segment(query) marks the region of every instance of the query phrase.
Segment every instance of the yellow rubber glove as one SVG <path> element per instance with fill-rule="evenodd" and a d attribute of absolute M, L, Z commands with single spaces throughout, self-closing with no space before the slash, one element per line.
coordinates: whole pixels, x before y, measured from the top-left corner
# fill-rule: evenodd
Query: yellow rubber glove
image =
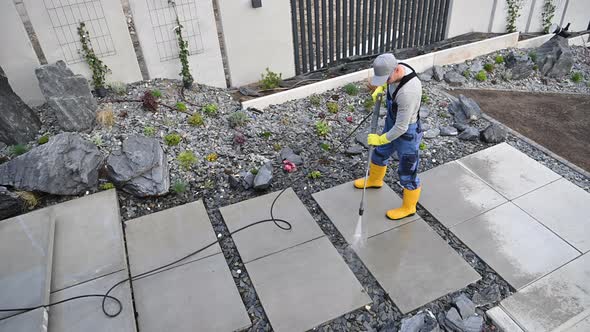
<path fill-rule="evenodd" d="M 386 134 L 379 135 L 375 134 L 369 134 L 368 137 L 368 144 L 372 146 L 379 146 L 384 145 L 389 143 L 391 142 L 387 139 Z"/>
<path fill-rule="evenodd" d="M 376 88 L 372 95 L 373 102 L 376 102 L 379 95 L 380 94 L 384 93 L 385 87 L 386 89 L 387 84 L 380 86 Z"/>

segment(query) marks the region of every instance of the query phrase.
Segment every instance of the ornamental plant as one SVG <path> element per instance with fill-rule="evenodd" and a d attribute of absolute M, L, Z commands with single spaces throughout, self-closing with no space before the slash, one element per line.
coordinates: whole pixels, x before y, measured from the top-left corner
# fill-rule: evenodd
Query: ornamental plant
<path fill-rule="evenodd" d="M 98 58 L 91 44 L 90 36 L 87 30 L 84 22 L 80 22 L 80 23 L 77 29 L 78 34 L 82 47 L 82 51 L 84 58 L 86 62 L 89 66 L 92 73 L 92 79 L 93 85 L 95 89 L 105 89 L 105 84 L 106 76 L 110 71 L 108 67 Z"/>

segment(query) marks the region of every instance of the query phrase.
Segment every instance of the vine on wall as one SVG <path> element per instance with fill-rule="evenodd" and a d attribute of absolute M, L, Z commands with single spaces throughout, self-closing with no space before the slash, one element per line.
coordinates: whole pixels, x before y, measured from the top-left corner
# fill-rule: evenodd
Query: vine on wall
<path fill-rule="evenodd" d="M 507 31 L 510 32 L 516 32 L 516 20 L 520 15 L 520 11 L 522 7 L 522 0 L 507 0 L 508 13 L 507 22 Z"/>
<path fill-rule="evenodd" d="M 555 3 L 554 5 L 555 0 L 544 0 L 542 19 L 543 32 L 545 33 L 549 33 L 549 29 L 552 23 L 552 20 L 555 14 L 555 10 L 556 8 Z"/>

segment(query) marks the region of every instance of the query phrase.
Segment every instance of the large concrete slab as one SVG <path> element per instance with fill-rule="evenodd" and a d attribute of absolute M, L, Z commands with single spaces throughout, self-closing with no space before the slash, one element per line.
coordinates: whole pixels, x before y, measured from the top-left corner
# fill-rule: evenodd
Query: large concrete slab
<path fill-rule="evenodd" d="M 126 222 L 126 232 L 127 246 L 131 275 L 137 275 L 174 261 L 214 242 L 214 245 L 200 253 L 183 260 L 180 264 L 200 259 L 221 252 L 220 247 L 203 204 L 201 200 L 134 219 Z"/>
<path fill-rule="evenodd" d="M 522 328 L 516 324 L 512 318 L 505 312 L 501 306 L 496 306 L 486 311 L 486 315 L 490 318 L 495 325 L 500 328 L 500 331 L 511 332 L 523 332 Z"/>
<path fill-rule="evenodd" d="M 117 316 L 112 318 L 107 316 L 103 313 L 101 308 L 102 298 L 97 297 L 93 298 L 81 299 L 63 303 L 55 306 L 50 309 L 49 316 L 49 331 L 71 332 L 88 331 L 131 332 L 136 331 L 134 312 L 131 295 L 130 284 L 127 282 L 120 285 L 112 291 L 109 295 L 118 298 L 122 303 L 122 312 Z M 128 271 L 124 270 L 51 294 L 51 302 L 54 303 L 69 298 L 86 294 L 104 294 L 114 285 L 119 282 L 128 278 Z M 116 313 L 119 308 L 115 302 L 111 300 L 106 300 L 106 311 L 112 314 Z"/>
<path fill-rule="evenodd" d="M 358 219 L 358 210 L 362 194 L 362 190 L 354 188 L 352 181 L 312 195 L 321 208 L 348 242 L 352 243 L 354 237 L 354 233 Z M 381 189 L 368 189 L 366 192 L 366 206 L 362 221 L 367 228 L 367 236 L 371 237 L 419 218 L 417 214 L 413 216 L 405 218 L 399 221 L 391 221 L 386 216 L 387 210 L 401 206 L 402 200 L 386 183 Z"/>
<path fill-rule="evenodd" d="M 0 222 L 0 308 L 15 308 L 32 307 L 48 303 L 49 299 L 54 242 L 54 230 L 55 222 L 54 217 L 49 210 L 39 210 L 34 212 L 16 217 Z M 12 316 L 18 312 L 0 312 L 0 318 Z"/>
<path fill-rule="evenodd" d="M 133 288 L 137 313 L 138 329 L 143 332 L 157 332 L 166 331 L 185 332 L 198 330 L 203 331 L 233 331 L 247 327 L 251 324 L 248 316 L 225 260 L 223 254 L 217 254 L 197 261 L 188 263 L 144 279 L 133 281 Z"/>
<path fill-rule="evenodd" d="M 463 288 L 479 280 L 481 276 L 475 271 L 422 220 L 417 220 L 369 239 L 365 248 L 356 251 L 360 258 L 386 291 L 404 315 L 440 297 Z"/>
<path fill-rule="evenodd" d="M 514 148 L 506 143 L 502 143 L 492 147 L 478 152 L 460 159 L 459 162 L 482 179 L 502 195 L 511 200 L 556 180 L 560 178 L 558 174 Z"/>
<path fill-rule="evenodd" d="M 588 309 L 590 309 L 590 253 L 587 253 L 550 274 L 526 287 L 500 303 L 509 315 L 515 319 L 525 330 L 538 332 L 551 331 Z"/>
<path fill-rule="evenodd" d="M 246 264 L 247 269 L 250 275 L 255 288 L 274 330 L 279 332 L 290 331 L 302 331 L 309 330 L 322 323 L 338 317 L 371 302 L 371 300 L 339 254 L 326 237 L 322 237 L 295 247 Z"/>
<path fill-rule="evenodd" d="M 108 190 L 70 201 L 51 207 L 56 219 L 56 225 L 53 268 L 51 290 L 53 292 L 93 279 L 122 270 L 126 268 L 125 253 L 123 242 L 122 227 L 119 214 L 119 207 L 115 190 Z"/>
<path fill-rule="evenodd" d="M 4 320 L 0 320 L 0 332 L 47 332 L 47 321 L 48 317 L 46 309 L 41 308 L 8 318 Z"/>
<path fill-rule="evenodd" d="M 519 289 L 565 264 L 579 255 L 579 252 L 513 204 L 509 202 L 457 226 L 452 230 L 463 242 L 515 288 Z"/>
<path fill-rule="evenodd" d="M 556 328 L 553 332 L 585 332 L 590 331 L 590 309 L 588 309 L 572 318 L 565 323 Z"/>
<path fill-rule="evenodd" d="M 420 174 L 423 188 L 419 203 L 425 208 L 444 225 L 450 228 L 508 201 L 480 179 L 456 162 L 451 162 L 432 169 Z"/>
<path fill-rule="evenodd" d="M 293 229 L 286 231 L 276 226 L 271 222 L 262 224 L 244 230 L 232 236 L 240 253 L 242 260 L 246 263 L 267 255 L 277 252 L 320 237 L 324 235 L 312 216 L 290 187 L 276 201 L 273 212 L 275 218 L 284 219 L 291 223 Z M 270 209 L 273 201 L 280 192 L 279 191 L 235 204 L 221 208 L 220 211 L 227 226 L 232 232 L 239 228 L 243 227 L 257 221 L 270 218 Z"/>
<path fill-rule="evenodd" d="M 561 179 L 536 190 L 519 198 L 514 201 L 515 204 L 554 232 L 581 252 L 586 252 L 590 251 L 590 194 L 565 179 Z"/>

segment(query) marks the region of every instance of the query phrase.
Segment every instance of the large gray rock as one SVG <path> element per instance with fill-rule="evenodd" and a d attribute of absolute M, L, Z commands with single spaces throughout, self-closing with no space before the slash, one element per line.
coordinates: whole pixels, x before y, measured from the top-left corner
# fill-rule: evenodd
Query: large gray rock
<path fill-rule="evenodd" d="M 475 315 L 475 305 L 465 294 L 461 294 L 461 295 L 454 299 L 454 301 L 455 305 L 458 310 L 461 317 L 466 318 Z"/>
<path fill-rule="evenodd" d="M 467 82 L 467 80 L 464 76 L 459 73 L 455 71 L 450 71 L 444 74 L 444 80 L 451 86 L 460 86 Z"/>
<path fill-rule="evenodd" d="M 536 63 L 542 75 L 555 78 L 560 78 L 570 73 L 574 62 L 573 54 L 566 38 L 557 35 L 536 49 L 537 57 Z"/>
<path fill-rule="evenodd" d="M 440 134 L 440 129 L 435 127 L 436 128 L 432 128 L 424 132 L 423 137 L 427 139 L 432 139 L 438 137 Z"/>
<path fill-rule="evenodd" d="M 534 63 L 530 60 L 528 56 L 518 56 L 512 53 L 505 57 L 505 65 L 508 69 L 507 75 L 514 80 L 519 80 L 524 79 L 528 77 L 533 73 L 533 69 Z"/>
<path fill-rule="evenodd" d="M 5 185 L 28 191 L 38 191 L 60 195 L 77 195 L 91 189 L 95 189 L 98 183 L 98 172 L 103 160 L 103 156 L 95 145 L 83 139 L 75 133 L 62 133 L 51 138 L 48 143 L 37 147 L 30 151 L 0 166 L 0 185 Z"/>
<path fill-rule="evenodd" d="M 114 151 L 107 159 L 107 176 L 116 186 L 126 192 L 138 197 L 156 196 L 164 194 L 169 191 L 170 183 L 169 171 L 166 156 L 158 141 L 155 139 L 142 136 L 130 136 L 122 145 L 121 150 Z"/>
<path fill-rule="evenodd" d="M 368 134 L 370 134 L 366 131 L 361 131 L 357 133 L 355 137 L 355 141 L 367 149 L 369 148 L 368 139 Z"/>
<path fill-rule="evenodd" d="M 431 316 L 424 312 L 421 312 L 409 318 L 402 319 L 401 326 L 399 332 L 437 332 L 441 331 L 439 326 L 435 318 Z"/>
<path fill-rule="evenodd" d="M 482 113 L 481 109 L 477 103 L 472 99 L 461 94 L 458 99 L 453 100 L 449 106 L 449 111 L 454 117 L 455 123 L 467 123 L 475 121 L 480 118 Z"/>
<path fill-rule="evenodd" d="M 40 130 L 41 123 L 36 113 L 23 102 L 19 96 L 14 93 L 2 68 L 0 66 L 0 141 L 10 145 L 26 143 L 34 139 L 36 134 Z"/>
<path fill-rule="evenodd" d="M 286 147 L 281 150 L 280 154 L 281 162 L 285 160 L 287 160 L 298 166 L 302 165 L 303 163 L 303 158 L 296 154 L 291 148 L 287 147 Z"/>
<path fill-rule="evenodd" d="M 451 308 L 447 313 L 444 320 L 444 325 L 449 328 L 447 330 L 462 332 L 482 332 L 484 322 L 483 317 L 477 316 L 461 317 L 457 310 L 455 308 Z"/>
<path fill-rule="evenodd" d="M 18 195 L 7 190 L 7 188 L 0 186 L 0 220 L 2 220 L 16 215 L 20 213 L 24 210 L 25 205 L 22 199 Z"/>
<path fill-rule="evenodd" d="M 35 70 L 41 90 L 57 120 L 58 123 L 63 130 L 70 131 L 84 131 L 94 127 L 97 107 L 97 102 L 93 97 L 87 80 L 81 75 L 76 75 L 68 68 L 64 62 L 60 60 L 54 64 L 43 65 Z"/>
<path fill-rule="evenodd" d="M 259 169 L 254 181 L 253 185 L 255 190 L 264 190 L 269 188 L 273 178 L 272 170 L 273 172 L 272 164 L 271 162 L 267 162 Z"/>
<path fill-rule="evenodd" d="M 440 135 L 443 136 L 454 136 L 458 135 L 458 131 L 457 128 L 450 126 L 442 126 L 438 129 L 440 129 Z"/>
<path fill-rule="evenodd" d="M 433 78 L 437 81 L 441 82 L 444 78 L 445 71 L 444 70 L 441 66 L 435 65 L 433 68 Z"/>
<path fill-rule="evenodd" d="M 477 74 L 480 71 L 484 69 L 482 62 L 479 60 L 477 60 L 473 62 L 469 68 L 469 69 L 473 74 Z"/>
<path fill-rule="evenodd" d="M 473 127 L 468 127 L 457 136 L 460 139 L 465 140 L 469 140 L 474 141 L 479 139 L 480 134 L 478 129 Z"/>
<path fill-rule="evenodd" d="M 502 127 L 497 124 L 492 124 L 482 131 L 481 136 L 482 140 L 489 143 L 498 143 L 503 142 L 506 138 L 507 133 L 506 132 Z"/>

